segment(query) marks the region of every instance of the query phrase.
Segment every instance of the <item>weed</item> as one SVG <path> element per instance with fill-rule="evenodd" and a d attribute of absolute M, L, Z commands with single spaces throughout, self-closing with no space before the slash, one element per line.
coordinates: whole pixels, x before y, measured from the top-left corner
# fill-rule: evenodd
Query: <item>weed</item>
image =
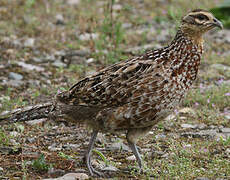
<path fill-rule="evenodd" d="M 58 155 L 63 158 L 68 159 L 68 160 L 73 159 L 73 157 L 62 152 L 59 152 Z"/>
<path fill-rule="evenodd" d="M 8 136 L 3 128 L 0 128 L 0 146 L 8 146 L 10 144 L 10 140 L 9 136 Z"/>
<path fill-rule="evenodd" d="M 40 171 L 48 171 L 51 167 L 52 169 L 52 165 L 51 164 L 47 164 L 46 160 L 45 162 L 45 158 L 44 154 L 42 154 L 37 158 L 39 159 L 37 159 L 32 162 L 32 166 L 35 170 Z"/>
<path fill-rule="evenodd" d="M 122 29 L 122 24 L 119 20 L 119 16 L 115 19 L 114 20 L 113 13 L 113 8 L 114 0 L 111 0 L 108 5 L 109 7 L 105 12 L 104 19 L 102 24 L 98 29 L 99 34 L 99 38 L 95 40 L 94 39 L 95 49 L 99 51 L 96 54 L 96 58 L 97 56 L 100 60 L 101 59 L 101 55 L 104 56 L 105 62 L 107 64 L 114 63 L 118 61 L 119 60 L 122 53 L 120 45 L 124 40 L 124 35 L 125 33 L 123 27 Z"/>

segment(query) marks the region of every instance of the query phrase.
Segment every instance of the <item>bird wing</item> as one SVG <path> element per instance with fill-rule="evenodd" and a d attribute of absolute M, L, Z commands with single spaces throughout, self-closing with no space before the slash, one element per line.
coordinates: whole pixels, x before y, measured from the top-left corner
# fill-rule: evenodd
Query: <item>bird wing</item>
<path fill-rule="evenodd" d="M 151 91 L 156 91 L 160 88 L 159 83 L 164 80 L 164 75 L 159 71 L 162 71 L 162 66 L 157 65 L 157 63 L 152 59 L 137 57 L 130 60 L 117 63 L 106 68 L 98 72 L 94 75 L 84 78 L 74 85 L 67 91 L 56 96 L 58 100 L 67 104 L 94 106 L 103 108 L 114 107 L 119 107 L 125 104 L 130 103 L 133 101 L 138 101 L 143 94 L 153 92 Z"/>

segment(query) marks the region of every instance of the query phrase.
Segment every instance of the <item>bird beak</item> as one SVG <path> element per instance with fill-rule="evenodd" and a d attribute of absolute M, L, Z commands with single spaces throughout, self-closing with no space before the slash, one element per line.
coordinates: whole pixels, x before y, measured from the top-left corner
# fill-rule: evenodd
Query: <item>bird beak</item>
<path fill-rule="evenodd" d="M 215 26 L 221 29 L 223 29 L 223 25 L 220 21 L 215 18 L 214 18 L 213 22 L 213 26 Z"/>

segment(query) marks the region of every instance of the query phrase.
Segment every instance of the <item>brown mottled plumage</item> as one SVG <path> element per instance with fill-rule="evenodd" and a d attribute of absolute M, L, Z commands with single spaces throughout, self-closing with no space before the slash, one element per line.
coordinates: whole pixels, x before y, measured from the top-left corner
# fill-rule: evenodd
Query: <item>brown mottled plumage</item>
<path fill-rule="evenodd" d="M 110 66 L 78 82 L 67 91 L 60 93 L 56 96 L 56 101 L 50 114 L 58 114 L 69 121 L 76 123 L 85 123 L 93 128 L 93 132 L 86 155 L 86 163 L 91 175 L 101 174 L 91 166 L 90 159 L 91 151 L 98 132 L 110 132 L 122 130 L 127 130 L 127 140 L 138 162 L 140 168 L 142 168 L 142 162 L 136 146 L 137 139 L 143 136 L 158 122 L 166 117 L 179 103 L 193 83 L 196 78 L 203 49 L 203 42 L 202 35 L 209 30 L 215 27 L 222 28 L 222 24 L 208 11 L 198 9 L 191 12 L 182 18 L 182 23 L 173 41 L 167 46 L 163 48 L 149 51 L 142 55 Z M 55 111 L 60 113 L 54 113 Z"/>

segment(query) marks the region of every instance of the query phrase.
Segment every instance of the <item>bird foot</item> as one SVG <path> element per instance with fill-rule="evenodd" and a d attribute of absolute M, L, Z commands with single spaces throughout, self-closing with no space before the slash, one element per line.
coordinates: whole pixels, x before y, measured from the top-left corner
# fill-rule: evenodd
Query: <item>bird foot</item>
<path fill-rule="evenodd" d="M 89 172 L 91 176 L 96 177 L 102 177 L 105 175 L 103 173 L 98 171 L 93 168 L 91 164 L 89 164 L 88 167 Z"/>

